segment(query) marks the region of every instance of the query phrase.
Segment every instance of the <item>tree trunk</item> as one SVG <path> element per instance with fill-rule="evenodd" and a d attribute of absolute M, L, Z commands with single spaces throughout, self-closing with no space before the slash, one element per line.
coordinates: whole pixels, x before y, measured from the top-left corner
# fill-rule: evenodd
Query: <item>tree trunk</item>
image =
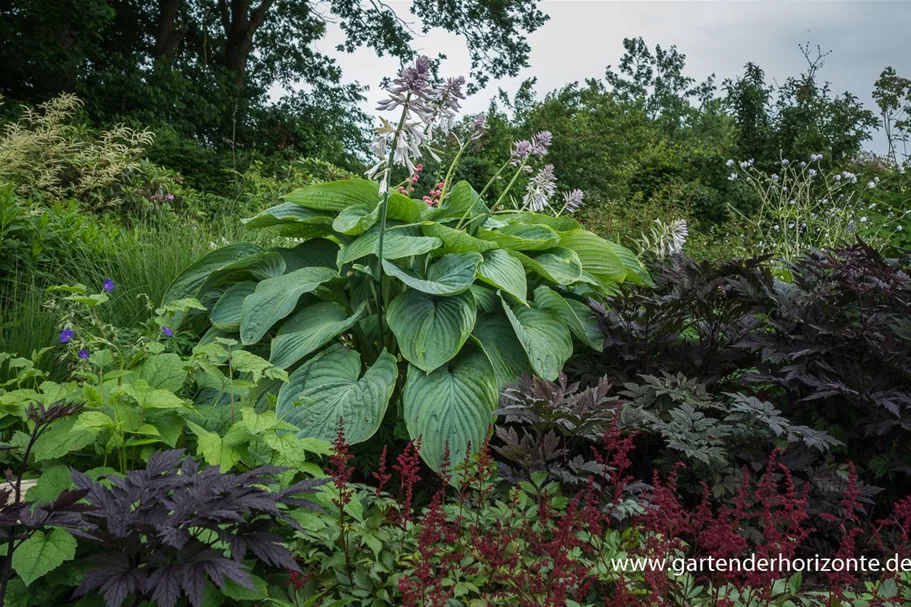
<path fill-rule="evenodd" d="M 177 26 L 176 22 L 181 0 L 159 0 L 158 20 L 155 35 L 155 45 L 152 53 L 155 58 L 172 58 L 177 52 L 182 41 L 188 30 L 187 25 Z"/>
<path fill-rule="evenodd" d="M 274 4 L 274 0 L 263 0 L 251 13 L 250 8 L 250 0 L 219 0 L 219 7 L 223 26 L 226 38 L 226 46 L 224 56 L 224 63 L 227 68 L 234 72 L 238 86 L 243 87 L 247 62 L 253 47 L 253 38 L 255 33 L 263 24 L 270 8 Z"/>

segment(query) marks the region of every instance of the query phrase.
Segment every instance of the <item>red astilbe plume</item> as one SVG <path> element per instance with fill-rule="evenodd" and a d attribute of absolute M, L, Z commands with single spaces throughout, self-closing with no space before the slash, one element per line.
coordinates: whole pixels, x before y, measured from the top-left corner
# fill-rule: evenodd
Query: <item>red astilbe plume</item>
<path fill-rule="evenodd" d="M 754 490 L 754 496 L 759 508 L 758 516 L 763 541 L 754 548 L 757 558 L 781 560 L 788 562 L 792 560 L 797 550 L 814 529 L 805 525 L 809 519 L 807 494 L 810 486 L 805 484 L 803 497 L 797 494 L 790 470 L 785 466 L 778 463 L 777 458 L 783 450 L 777 448 L 770 454 L 765 474 Z M 746 576 L 746 583 L 765 592 L 765 597 L 771 590 L 771 585 L 775 578 L 781 577 L 782 571 L 754 571 Z M 776 471 L 780 471 L 782 475 L 783 491 L 779 492 L 779 483 L 775 478 Z"/>
<path fill-rule="evenodd" d="M 670 559 L 685 548 L 682 537 L 690 531 L 691 527 L 690 515 L 680 503 L 676 495 L 678 472 L 686 466 L 679 461 L 674 466 L 663 484 L 656 470 L 653 474 L 653 487 L 649 495 L 649 503 L 644 514 L 634 519 L 641 524 L 646 534 L 646 539 L 640 551 L 642 557 L 653 557 Z M 643 574 L 646 583 L 651 591 L 649 600 L 656 604 L 665 593 L 670 581 L 664 571 L 646 569 Z"/>
<path fill-rule="evenodd" d="M 379 464 L 377 470 L 372 473 L 372 477 L 377 481 L 377 485 L 375 489 L 375 496 L 380 497 L 384 488 L 392 478 L 392 474 L 388 471 L 387 467 L 388 447 L 384 444 L 381 454 Z"/>
<path fill-rule="evenodd" d="M 339 508 L 339 542 L 343 551 L 348 578 L 351 582 L 351 562 L 347 528 L 345 521 L 345 508 L 352 500 L 355 490 L 349 485 L 353 471 L 350 462 L 353 457 L 345 440 L 344 431 L 344 420 L 340 416 L 336 439 L 333 444 L 333 450 L 328 462 L 328 468 L 334 484 L 338 491 L 338 497 L 333 499 L 333 503 Z"/>
<path fill-rule="evenodd" d="M 749 475 L 744 471 L 741 486 L 732 505 L 722 505 L 714 516 L 710 490 L 707 483 L 703 482 L 701 484 L 703 490 L 701 500 L 695 512 L 692 522 L 693 533 L 695 537 L 695 557 L 713 557 L 717 559 L 726 559 L 745 556 L 749 542 L 739 533 L 740 527 L 750 520 L 745 510 L 749 497 Z M 712 581 L 720 580 L 737 584 L 742 588 L 743 576 L 737 571 L 715 571 L 706 577 Z"/>
<path fill-rule="evenodd" d="M 841 535 L 841 541 L 835 557 L 845 563 L 855 558 L 856 544 L 857 538 L 863 531 L 858 513 L 863 513 L 863 508 L 860 502 L 860 490 L 857 477 L 856 469 L 853 462 L 849 462 L 849 477 L 843 498 L 840 502 L 841 516 L 837 516 L 827 513 L 820 514 L 820 518 L 836 526 Z M 843 597 L 844 589 L 850 585 L 857 583 L 857 577 L 845 566 L 843 571 L 826 571 L 826 576 L 829 580 L 830 591 L 839 597 Z"/>
<path fill-rule="evenodd" d="M 412 508 L 414 488 L 421 478 L 418 473 L 420 468 L 420 437 L 415 441 L 410 441 L 397 458 L 397 463 L 393 465 L 393 469 L 400 475 L 400 492 L 399 497 L 402 508 L 400 515 L 400 523 L 404 531 L 406 523 L 412 521 Z"/>
<path fill-rule="evenodd" d="M 621 430 L 619 426 L 620 414 L 620 409 L 618 408 L 608 428 L 603 431 L 601 439 L 601 446 L 603 454 L 596 448 L 592 447 L 592 453 L 595 460 L 605 471 L 607 480 L 612 486 L 612 505 L 620 505 L 625 487 L 634 480 L 633 476 L 624 474 L 633 465 L 628 455 L 635 449 L 634 440 L 637 434 L 633 432 L 625 437 L 621 437 Z"/>

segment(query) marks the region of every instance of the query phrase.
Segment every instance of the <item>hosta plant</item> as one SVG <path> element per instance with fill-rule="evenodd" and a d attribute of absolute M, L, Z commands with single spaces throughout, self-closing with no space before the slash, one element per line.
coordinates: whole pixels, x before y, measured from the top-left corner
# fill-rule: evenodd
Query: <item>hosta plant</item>
<path fill-rule="evenodd" d="M 246 349 L 267 355 L 271 363 L 290 372 L 289 382 L 277 393 L 277 417 L 298 427 L 301 436 L 332 440 L 342 418 L 349 443 L 364 442 L 377 431 L 392 401 L 411 438 L 421 437 L 421 455 L 431 467 L 439 469 L 447 444 L 454 462 L 484 442 L 502 384 L 526 372 L 553 381 L 573 351 L 573 341 L 600 351 L 602 339 L 586 302 L 614 291 L 624 282 L 647 284 L 651 281 L 636 257 L 628 250 L 587 231 L 569 215 L 578 205 L 578 194 L 569 194 L 554 213 L 543 213 L 555 191 L 552 166 L 545 166 L 529 179 L 525 177 L 548 149 L 550 133 L 515 143 L 513 155 L 494 178 L 514 172 L 507 188 L 496 200 L 488 200 L 465 181 L 449 185 L 449 176 L 427 201 L 409 198 L 411 178 L 398 187 L 388 184 L 397 163 L 412 171 L 430 132 L 450 125 L 460 96 L 458 79 L 431 86 L 428 63 L 421 59 L 400 74 L 381 109 L 402 109 L 397 125 L 384 121 L 373 147 L 381 160 L 368 173 L 377 180 L 353 179 L 308 186 L 285 195 L 282 203 L 245 221 L 249 227 L 279 229 L 289 245 L 270 249 L 247 243 L 235 243 L 210 253 L 180 275 L 166 292 L 164 304 L 187 298 L 197 298 L 206 308 L 204 322 L 197 313 L 174 318 L 175 323 L 208 323 L 210 335 L 238 339 Z M 483 119 L 477 119 L 470 134 L 449 133 L 459 146 L 455 162 L 482 131 Z M 523 180 L 529 181 L 523 199 L 516 202 L 508 193 Z"/>

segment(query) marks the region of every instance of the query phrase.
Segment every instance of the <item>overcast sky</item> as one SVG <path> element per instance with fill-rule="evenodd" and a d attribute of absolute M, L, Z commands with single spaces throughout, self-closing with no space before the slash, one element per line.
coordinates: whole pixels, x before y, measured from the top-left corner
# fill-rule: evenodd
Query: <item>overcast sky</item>
<path fill-rule="evenodd" d="M 722 79 L 740 74 L 745 63 L 752 60 L 765 70 L 768 82 L 798 74 L 806 65 L 797 45 L 807 42 L 832 51 L 820 76 L 831 82 L 835 92 L 852 91 L 871 109 L 876 110 L 870 94 L 876 79 L 884 67 L 891 64 L 902 76 L 911 78 L 911 0 L 816 1 L 730 0 L 703 1 L 681 0 L 670 1 L 544 0 L 540 7 L 551 19 L 528 39 L 531 47 L 530 64 L 517 78 L 496 81 L 464 103 L 465 112 L 483 111 L 499 87 L 512 94 L 524 79 L 537 76 L 539 95 L 573 81 L 603 76 L 606 65 L 617 65 L 623 52 L 622 39 L 641 35 L 650 47 L 675 45 L 687 58 L 686 74 L 700 81 L 712 73 L 716 74 L 719 85 Z M 330 29 L 329 35 L 317 45 L 321 50 L 336 57 L 347 81 L 355 80 L 370 87 L 365 108 L 371 113 L 382 93 L 378 86 L 381 77 L 395 73 L 398 63 L 390 57 L 378 57 L 371 49 L 361 49 L 353 54 L 336 53 L 333 49 L 342 37 L 337 29 Z M 441 75 L 468 75 L 470 65 L 464 39 L 452 34 L 434 31 L 415 40 L 418 50 L 432 56 L 443 53 L 448 57 L 441 67 Z M 407 0 L 387 1 L 405 19 L 414 22 Z M 883 141 L 879 137 L 867 146 L 881 152 Z"/>

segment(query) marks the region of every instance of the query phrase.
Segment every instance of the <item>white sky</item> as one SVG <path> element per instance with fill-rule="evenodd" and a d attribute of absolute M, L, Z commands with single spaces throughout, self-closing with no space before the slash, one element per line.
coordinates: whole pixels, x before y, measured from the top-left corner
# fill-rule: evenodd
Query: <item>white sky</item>
<path fill-rule="evenodd" d="M 551 19 L 528 39 L 531 47 L 530 65 L 516 78 L 494 81 L 463 104 L 466 113 L 482 111 L 500 87 L 512 94 L 526 77 L 538 77 L 536 92 L 540 95 L 563 85 L 589 77 L 603 77 L 606 65 L 617 65 L 623 51 L 622 38 L 642 36 L 650 47 L 675 45 L 687 58 L 686 74 L 700 81 L 713 72 L 719 84 L 723 78 L 741 74 L 744 63 L 752 61 L 765 70 L 767 80 L 783 81 L 786 77 L 800 73 L 806 65 L 797 44 L 810 42 L 832 52 L 820 77 L 831 82 L 834 92 L 852 91 L 871 109 L 876 110 L 870 95 L 875 81 L 883 68 L 891 64 L 902 76 L 911 77 L 911 2 L 904 0 L 825 1 L 726 0 L 704 1 L 682 0 L 670 1 L 544 0 L 540 7 Z M 326 38 L 318 43 L 318 49 L 337 58 L 346 81 L 357 81 L 370 87 L 365 110 L 371 113 L 382 93 L 378 86 L 381 78 L 395 73 L 399 64 L 390 57 L 379 57 L 370 49 L 361 49 L 352 54 L 337 53 L 334 49 L 342 34 L 333 26 Z M 433 31 L 415 40 L 416 49 L 429 55 L 446 54 L 440 73 L 445 76 L 468 75 L 470 65 L 464 39 L 445 32 Z M 408 0 L 387 1 L 406 20 L 413 21 Z M 879 151 L 883 144 L 879 136 L 868 146 Z"/>

